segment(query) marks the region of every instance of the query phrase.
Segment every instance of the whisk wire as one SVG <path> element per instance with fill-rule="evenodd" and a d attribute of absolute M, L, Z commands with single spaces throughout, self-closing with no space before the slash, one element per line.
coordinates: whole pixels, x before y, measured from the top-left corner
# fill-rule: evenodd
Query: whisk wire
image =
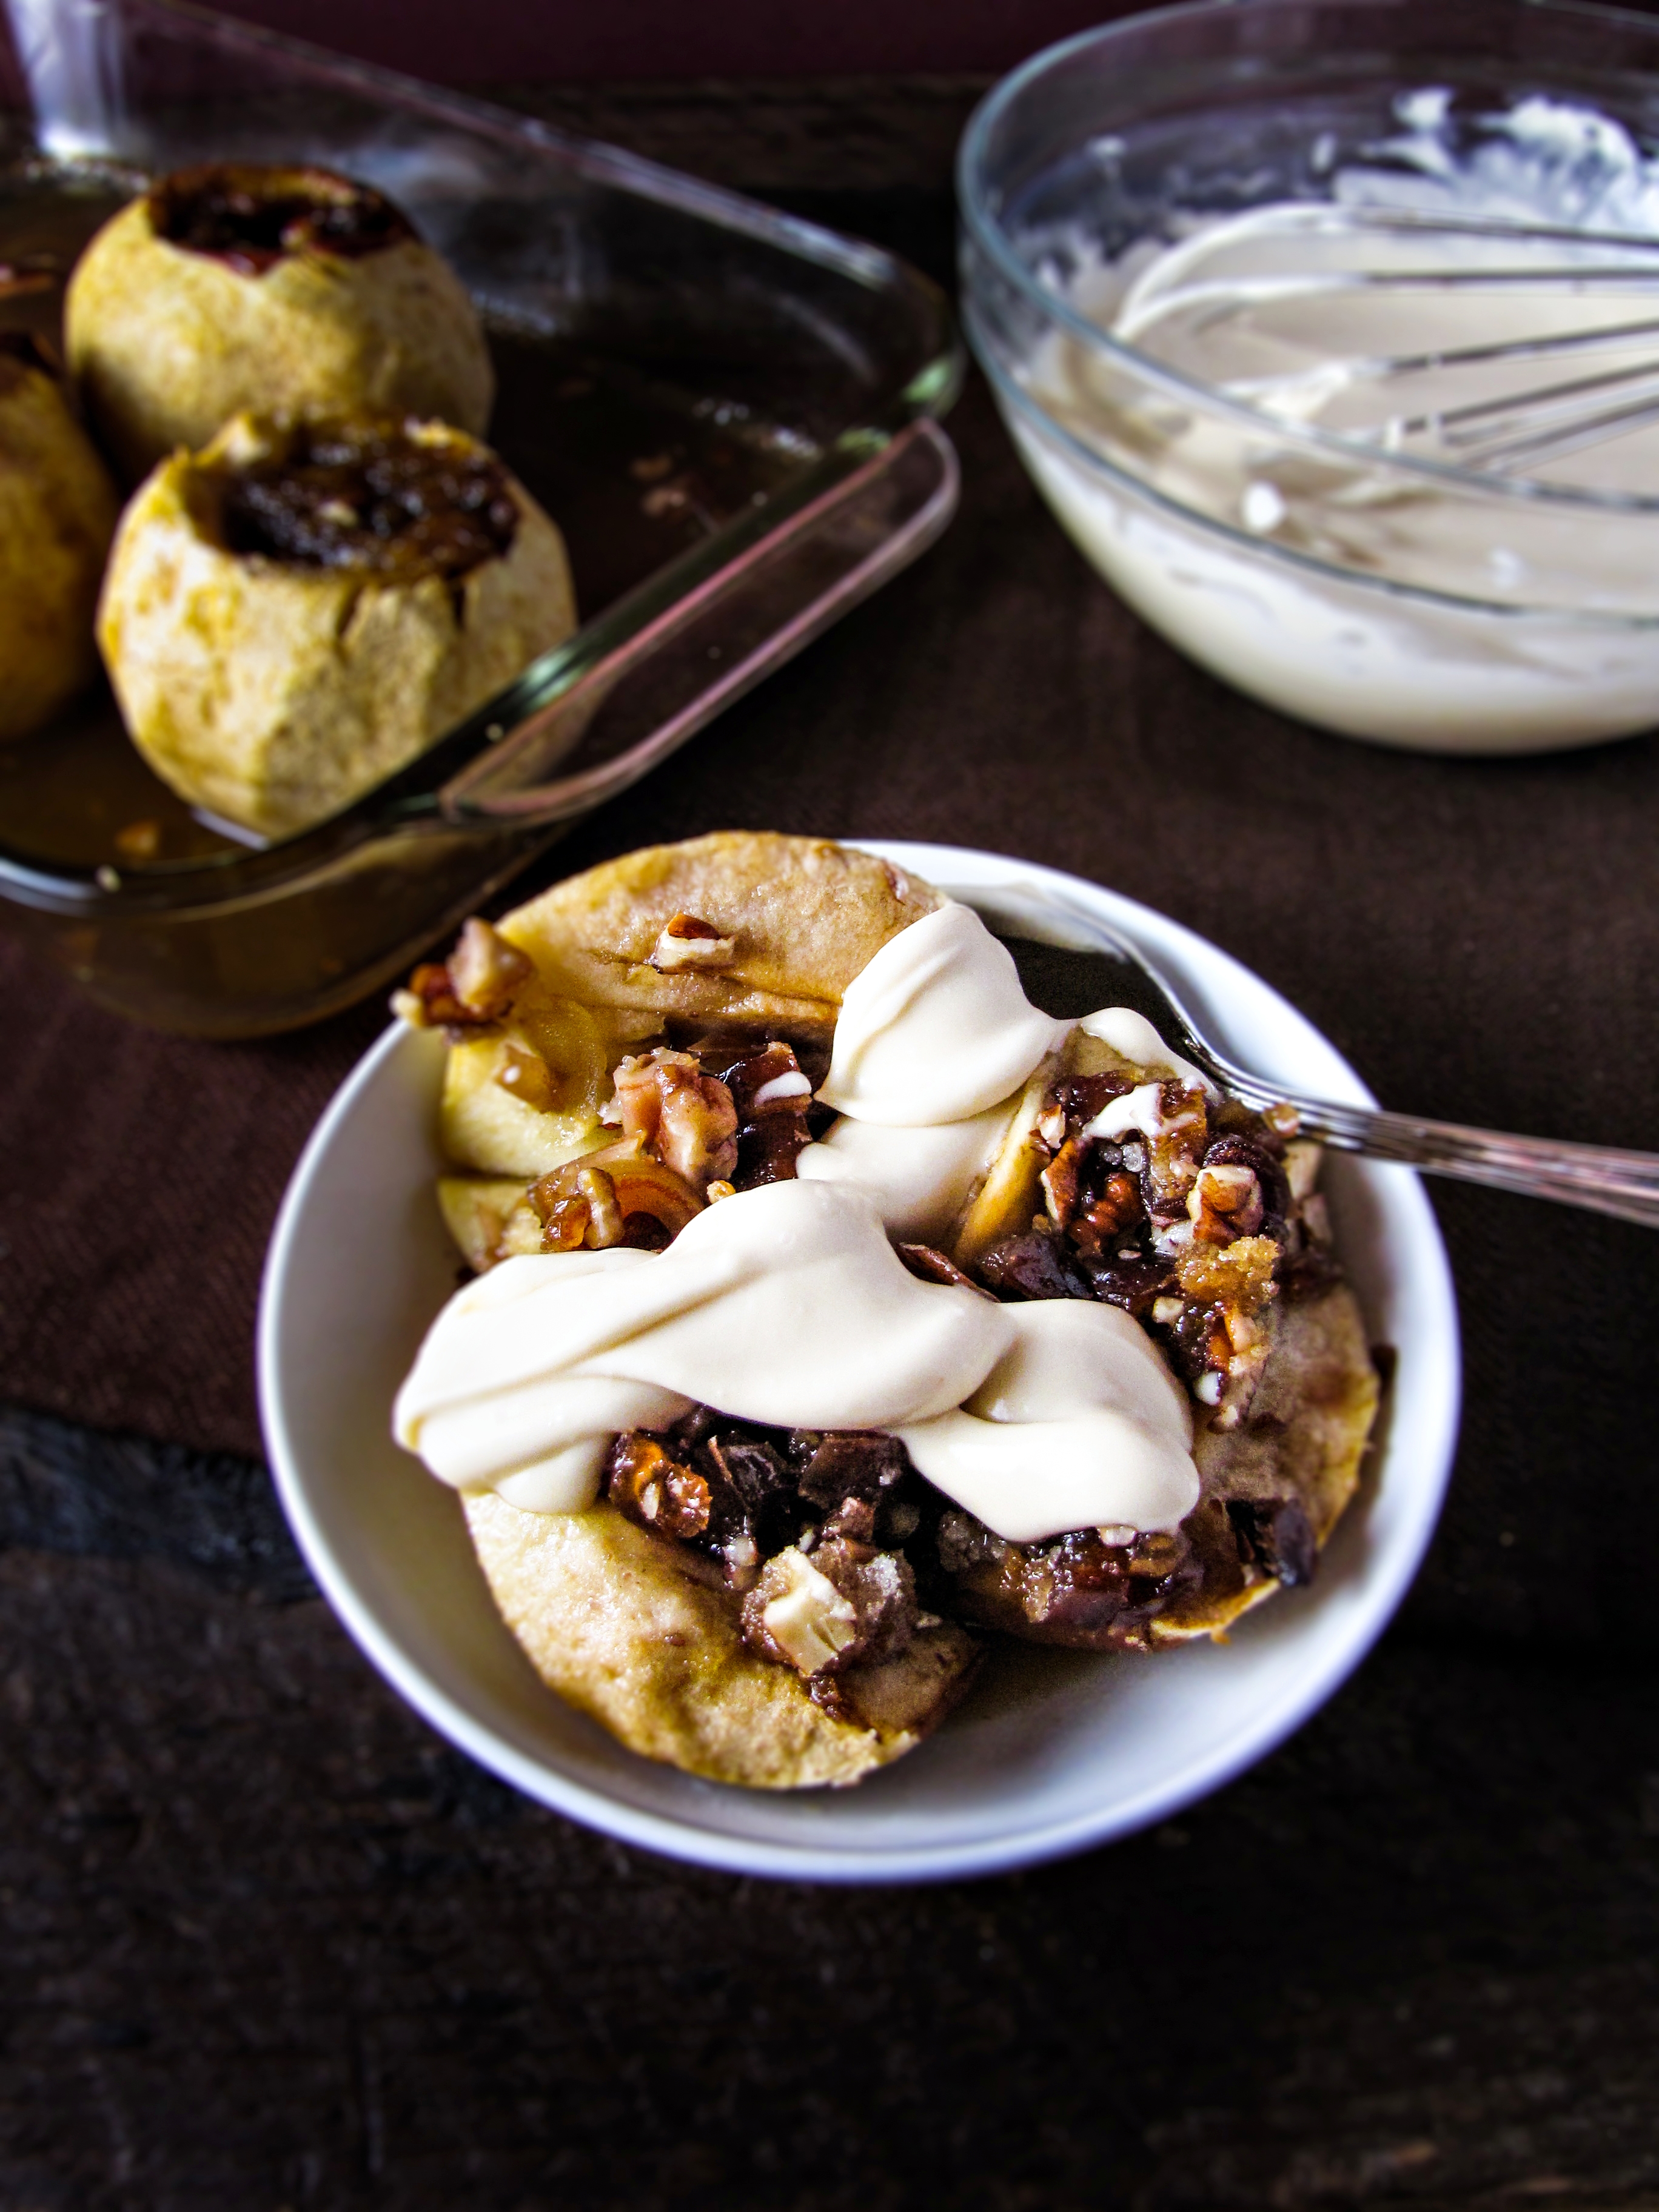
<path fill-rule="evenodd" d="M 1235 319 L 1305 349 L 1306 337 L 1287 338 L 1253 318 L 1305 301 L 1346 296 L 1521 295 L 1528 291 L 1569 298 L 1659 286 L 1659 236 L 1474 216 L 1312 203 L 1253 211 L 1197 233 L 1163 257 L 1125 296 L 1113 325 L 1115 335 L 1152 351 L 1160 332 L 1179 327 L 1203 336 Z M 1228 378 L 1218 388 L 1273 416 L 1310 415 L 1335 394 L 1375 386 L 1383 410 L 1377 419 L 1339 432 L 1358 444 L 1389 451 L 1408 441 L 1428 441 L 1449 459 L 1508 474 L 1523 465 L 1539 466 L 1644 428 L 1659 417 L 1659 316 L 1521 331 L 1506 337 L 1396 352 L 1323 355 L 1309 367 Z M 1444 267 L 1249 266 L 1257 252 L 1278 252 L 1287 240 L 1346 250 L 1429 236 L 1543 250 L 1536 262 Z M 1431 376 L 1499 372 L 1512 365 L 1638 347 L 1638 358 L 1589 374 L 1434 405 L 1389 406 L 1390 387 Z"/>

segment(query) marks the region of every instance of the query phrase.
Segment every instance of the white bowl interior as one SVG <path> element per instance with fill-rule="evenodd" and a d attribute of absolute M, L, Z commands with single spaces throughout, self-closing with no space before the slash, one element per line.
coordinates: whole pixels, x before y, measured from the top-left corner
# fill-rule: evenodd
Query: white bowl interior
<path fill-rule="evenodd" d="M 705 1783 L 634 1756 L 543 1687 L 497 1615 L 467 1539 L 458 1499 L 391 1441 L 389 1406 L 428 1324 L 457 1283 L 457 1262 L 432 1198 L 441 1036 L 393 1029 L 368 1054 L 325 1114 L 294 1176 L 268 1260 L 259 1328 L 259 1386 L 273 1471 L 296 1537 L 329 1600 L 369 1657 L 430 1723 L 532 1797 L 629 1841 L 732 1870 L 848 1881 L 928 1878 L 1007 1869 L 1110 1838 L 1167 1815 L 1261 1757 L 1329 1695 L 1378 1634 L 1416 1570 L 1437 1514 L 1455 1445 L 1459 1391 L 1456 1314 L 1445 1252 L 1419 1182 L 1408 1170 L 1333 1158 L 1326 1178 L 1341 1248 L 1376 1341 L 1393 1346 L 1399 1360 L 1370 1480 L 1325 1555 L 1318 1581 L 1254 1613 L 1225 1645 L 1196 1644 L 1149 1659 L 999 1648 L 966 1705 L 921 1751 L 849 1792 L 770 1795 Z M 955 848 L 883 843 L 876 850 L 1029 933 L 1081 944 L 1092 912 L 1131 935 L 1175 969 L 1219 1042 L 1253 1066 L 1325 1095 L 1364 1101 L 1364 1086 L 1322 1036 L 1259 978 L 1182 927 L 1090 884 L 1021 863 Z"/>

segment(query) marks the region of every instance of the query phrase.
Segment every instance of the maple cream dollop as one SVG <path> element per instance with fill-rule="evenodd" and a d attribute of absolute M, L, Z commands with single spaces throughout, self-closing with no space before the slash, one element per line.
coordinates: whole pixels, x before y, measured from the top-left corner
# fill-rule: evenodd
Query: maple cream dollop
<path fill-rule="evenodd" d="M 948 902 L 889 939 L 848 987 L 837 1017 L 830 1066 L 818 1097 L 854 1120 L 904 1127 L 952 1123 L 980 1115 L 1018 1089 L 1050 1050 L 1057 1050 L 1073 1024 L 1044 1015 L 1026 1000 L 1012 956 L 969 908 Z"/>
<path fill-rule="evenodd" d="M 511 1258 L 452 1298 L 430 1332 L 396 1404 L 395 1432 L 441 1478 L 462 1489 L 491 1488 L 527 1510 L 580 1511 L 596 1499 L 610 1438 L 629 1427 L 663 1428 L 697 1401 L 757 1423 L 823 1429 L 878 1429 L 900 1436 L 925 1477 L 1009 1540 L 1025 1541 L 1092 1524 L 1174 1528 L 1199 1497 L 1186 1399 L 1150 1341 L 1120 1313 L 1095 1304 L 1001 1306 L 969 1290 L 918 1281 L 894 1254 L 874 1202 L 860 1188 L 787 1181 L 728 1198 L 696 1217 L 662 1253 L 615 1249 Z"/>

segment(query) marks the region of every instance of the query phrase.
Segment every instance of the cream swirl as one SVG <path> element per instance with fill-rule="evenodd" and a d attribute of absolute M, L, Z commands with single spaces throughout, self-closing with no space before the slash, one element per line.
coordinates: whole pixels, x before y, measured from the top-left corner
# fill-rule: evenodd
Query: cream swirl
<path fill-rule="evenodd" d="M 837 1018 L 830 1068 L 818 1094 L 820 1100 L 854 1119 L 902 1128 L 952 1123 L 981 1114 L 1017 1091 L 1050 1051 L 1057 1050 L 1073 1025 L 1043 1014 L 1026 1000 L 1012 957 L 969 908 L 949 902 L 888 940 L 847 988 Z"/>
<path fill-rule="evenodd" d="M 973 1291 L 917 1281 L 893 1253 L 873 1203 L 861 1189 L 787 1181 L 726 1200 L 695 1218 L 665 1251 L 556 1254 L 508 1260 L 453 1299 L 434 1324 L 397 1401 L 395 1433 L 442 1479 L 463 1489 L 491 1487 L 529 1510 L 580 1510 L 595 1499 L 609 1438 L 629 1427 L 664 1427 L 696 1400 L 756 1423 L 825 1429 L 881 1429 L 901 1435 L 927 1479 L 1012 1541 L 1098 1523 L 1173 1527 L 1197 1499 L 1183 1398 L 1149 1341 L 1109 1308 L 1002 1307 Z"/>

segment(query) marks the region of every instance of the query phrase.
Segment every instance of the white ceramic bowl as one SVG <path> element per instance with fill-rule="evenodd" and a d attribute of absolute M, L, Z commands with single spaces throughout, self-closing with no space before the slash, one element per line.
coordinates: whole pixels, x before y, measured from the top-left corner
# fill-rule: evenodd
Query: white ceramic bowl
<path fill-rule="evenodd" d="M 854 1882 L 930 1879 L 1006 1870 L 1103 1842 L 1171 1814 L 1270 1751 L 1333 1692 L 1379 1634 L 1412 1579 L 1432 1531 L 1453 1456 L 1459 1398 L 1458 1334 L 1452 1285 L 1441 1237 L 1418 1179 L 1406 1170 L 1333 1157 L 1326 1175 L 1340 1245 L 1375 1340 L 1395 1346 L 1399 1360 L 1370 1478 L 1327 1552 L 1315 1585 L 1275 1596 L 1221 1646 L 1205 1643 L 1145 1659 L 999 1648 L 963 1708 L 920 1751 L 849 1792 L 760 1793 L 704 1782 L 634 1756 L 543 1687 L 495 1611 L 467 1538 L 458 1499 L 390 1439 L 390 1402 L 428 1324 L 455 1285 L 456 1261 L 432 1198 L 442 1036 L 394 1028 L 367 1054 L 323 1117 L 293 1176 L 270 1249 L 259 1322 L 258 1377 L 271 1464 L 290 1524 L 319 1584 L 353 1637 L 388 1680 L 442 1735 L 532 1798 L 629 1842 L 740 1873 Z M 956 848 L 885 842 L 869 847 L 1026 934 L 1078 945 L 1094 912 L 1168 963 L 1224 1048 L 1248 1064 L 1333 1097 L 1369 1101 L 1353 1071 L 1292 1007 L 1241 964 L 1170 920 L 1083 881 L 1005 858 Z"/>

